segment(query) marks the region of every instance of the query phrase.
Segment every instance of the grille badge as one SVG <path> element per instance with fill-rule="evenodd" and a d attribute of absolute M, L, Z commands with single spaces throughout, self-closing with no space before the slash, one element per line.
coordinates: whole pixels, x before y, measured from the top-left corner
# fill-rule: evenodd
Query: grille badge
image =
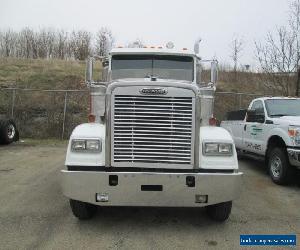
<path fill-rule="evenodd" d="M 166 95 L 168 93 L 167 89 L 161 88 L 144 88 L 140 90 L 140 93 L 144 95 Z"/>

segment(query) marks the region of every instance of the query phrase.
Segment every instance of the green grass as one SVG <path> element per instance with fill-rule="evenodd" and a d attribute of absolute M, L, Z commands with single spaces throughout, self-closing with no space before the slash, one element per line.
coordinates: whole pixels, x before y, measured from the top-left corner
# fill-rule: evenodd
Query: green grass
<path fill-rule="evenodd" d="M 80 89 L 85 87 L 84 80 L 85 66 L 85 62 L 81 61 L 52 60 L 28 59 L 15 59 L 9 58 L 7 59 L 0 59 L 0 87 L 15 87 L 26 88 L 49 89 Z"/>

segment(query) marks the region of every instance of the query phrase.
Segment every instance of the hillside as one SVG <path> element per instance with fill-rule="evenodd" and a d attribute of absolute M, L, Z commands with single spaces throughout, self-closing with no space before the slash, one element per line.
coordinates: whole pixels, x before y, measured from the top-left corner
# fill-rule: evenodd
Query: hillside
<path fill-rule="evenodd" d="M 83 80 L 84 82 L 85 65 L 84 61 L 49 60 L 34 59 L 15 59 L 9 58 L 5 59 L 1 58 L 0 61 L 0 87 L 15 87 L 26 88 L 49 89 L 80 89 L 84 87 Z"/>
<path fill-rule="evenodd" d="M 84 81 L 85 67 L 85 62 L 76 60 L 62 60 L 54 59 L 50 60 L 42 59 L 24 59 L 4 58 L 0 58 L 0 88 L 7 87 L 32 88 L 39 89 L 84 89 L 85 87 Z M 260 74 L 248 72 L 238 72 L 236 77 L 233 72 L 219 71 L 219 79 L 217 89 L 218 92 L 227 91 L 233 92 L 256 93 L 262 94 L 266 93 L 270 94 L 270 89 L 262 84 Z M 96 66 L 98 71 L 100 68 L 99 62 Z M 205 76 L 209 76 L 209 72 L 204 72 Z"/>

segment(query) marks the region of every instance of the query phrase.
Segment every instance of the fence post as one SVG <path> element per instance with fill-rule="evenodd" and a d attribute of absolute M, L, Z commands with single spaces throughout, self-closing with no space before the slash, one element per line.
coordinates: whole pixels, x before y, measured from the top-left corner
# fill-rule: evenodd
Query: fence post
<path fill-rule="evenodd" d="M 15 99 L 16 91 L 14 88 L 12 91 L 12 97 L 11 112 L 11 118 L 14 118 L 14 113 Z"/>
<path fill-rule="evenodd" d="M 66 90 L 64 98 L 64 104 L 63 119 L 62 131 L 61 140 L 62 140 L 64 139 L 65 125 L 66 112 L 67 106 L 67 101 L 68 93 Z"/>
<path fill-rule="evenodd" d="M 239 97 L 239 109 L 243 108 L 242 107 L 242 94 L 240 94 Z"/>

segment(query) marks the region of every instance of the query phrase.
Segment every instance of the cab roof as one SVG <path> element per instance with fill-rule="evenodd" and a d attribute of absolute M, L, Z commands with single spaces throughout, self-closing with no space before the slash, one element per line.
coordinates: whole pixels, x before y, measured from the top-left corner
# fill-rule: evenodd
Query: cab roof
<path fill-rule="evenodd" d="M 285 100 L 296 99 L 300 99 L 299 97 L 290 97 L 276 96 L 278 97 L 274 96 L 275 97 L 270 96 L 270 97 L 267 96 L 265 97 L 256 98 L 255 100 L 264 100 L 262 101 L 267 100 L 276 100 L 281 99 Z"/>
<path fill-rule="evenodd" d="M 112 55 L 131 54 L 146 54 L 165 55 L 169 55 L 186 56 L 197 57 L 195 53 L 186 49 L 172 49 L 155 47 L 155 48 L 149 47 L 151 48 L 113 48 L 110 53 Z"/>

